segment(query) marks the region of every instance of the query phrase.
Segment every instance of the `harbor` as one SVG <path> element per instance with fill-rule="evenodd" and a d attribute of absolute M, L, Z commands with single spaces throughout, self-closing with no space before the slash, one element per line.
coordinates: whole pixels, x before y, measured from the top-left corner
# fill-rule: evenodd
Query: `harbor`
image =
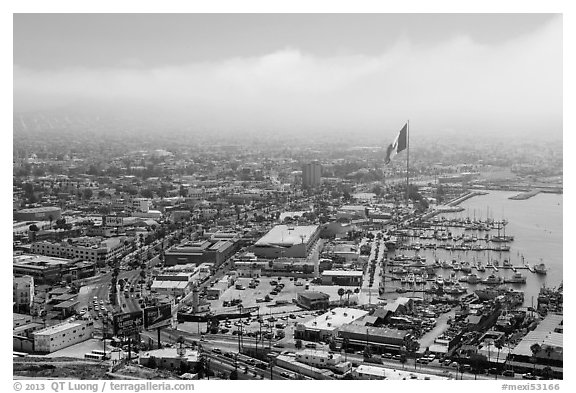
<path fill-rule="evenodd" d="M 543 286 L 555 286 L 562 282 L 562 242 L 561 195 L 543 193 L 521 203 L 509 198 L 516 195 L 512 192 L 493 191 L 484 195 L 478 195 L 463 202 L 462 211 L 427 217 L 416 226 L 391 231 L 390 235 L 398 239 L 395 249 L 388 254 L 384 275 L 390 287 L 400 292 L 453 295 L 457 296 L 497 289 L 510 289 L 524 292 L 523 300 L 524 306 L 531 307 Z M 534 220 L 527 226 L 526 211 L 531 211 Z"/>

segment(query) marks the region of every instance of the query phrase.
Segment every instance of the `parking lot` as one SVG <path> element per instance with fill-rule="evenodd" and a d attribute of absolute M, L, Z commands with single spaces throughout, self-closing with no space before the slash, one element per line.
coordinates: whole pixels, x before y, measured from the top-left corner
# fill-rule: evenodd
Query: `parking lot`
<path fill-rule="evenodd" d="M 298 277 L 297 282 L 303 285 L 295 285 L 293 279 L 286 277 L 261 277 L 255 289 L 248 286 L 252 280 L 251 278 L 239 278 L 234 285 L 230 287 L 216 300 L 210 301 L 212 310 L 216 312 L 237 309 L 237 307 L 224 306 L 224 302 L 229 302 L 236 299 L 241 299 L 243 308 L 259 306 L 261 314 L 266 314 L 292 311 L 301 309 L 293 303 L 293 299 L 296 299 L 299 292 L 305 291 L 306 284 L 309 282 L 304 279 Z M 280 291 L 274 294 L 274 290 L 278 285 L 272 285 L 273 282 L 285 285 Z M 245 289 L 236 289 L 236 285 L 240 285 Z M 264 301 L 268 294 L 270 301 Z"/>

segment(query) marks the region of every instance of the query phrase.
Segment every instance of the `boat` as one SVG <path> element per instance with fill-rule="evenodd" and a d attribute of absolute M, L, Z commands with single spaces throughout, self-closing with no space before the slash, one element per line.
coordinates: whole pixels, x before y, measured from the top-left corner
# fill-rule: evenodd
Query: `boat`
<path fill-rule="evenodd" d="M 484 265 L 480 264 L 478 264 L 476 268 L 478 272 L 485 272 L 486 269 L 485 269 Z"/>
<path fill-rule="evenodd" d="M 511 278 L 507 278 L 503 281 L 506 283 L 525 284 L 526 282 L 526 277 L 519 273 L 514 273 Z"/>
<path fill-rule="evenodd" d="M 445 261 L 443 261 L 441 265 L 443 269 L 448 269 L 452 267 L 452 266 L 449 262 Z"/>
<path fill-rule="evenodd" d="M 472 269 L 472 268 L 468 262 L 463 262 L 461 265 L 461 269 L 460 269 L 463 273 L 467 273 L 467 274 L 471 273 Z"/>
<path fill-rule="evenodd" d="M 414 273 L 409 273 L 406 278 L 409 284 L 414 284 L 415 282 L 415 277 Z"/>
<path fill-rule="evenodd" d="M 535 273 L 544 275 L 547 274 L 547 269 L 544 263 L 540 263 L 540 264 L 534 266 L 533 269 Z"/>
<path fill-rule="evenodd" d="M 394 267 L 391 272 L 394 274 L 406 274 L 407 272 L 407 270 L 401 267 Z"/>
<path fill-rule="evenodd" d="M 463 276 L 459 281 L 468 283 L 469 284 L 476 284 L 482 281 L 481 280 L 478 275 L 471 273 L 473 274 L 468 274 L 467 276 Z"/>
<path fill-rule="evenodd" d="M 493 274 L 492 274 L 482 281 L 483 284 L 488 285 L 498 285 L 502 284 L 502 278 Z"/>
<path fill-rule="evenodd" d="M 415 283 L 418 285 L 420 285 L 424 283 L 424 280 L 422 276 L 420 275 L 415 275 Z"/>
<path fill-rule="evenodd" d="M 457 283 L 447 288 L 444 288 L 444 292 L 448 294 L 457 295 L 462 294 L 467 292 L 467 289 L 462 287 Z"/>
<path fill-rule="evenodd" d="M 496 289 L 489 288 L 487 289 L 479 289 L 474 291 L 474 293 L 478 296 L 479 300 L 483 301 L 487 300 L 491 300 L 495 298 L 499 295 L 499 291 Z"/>
<path fill-rule="evenodd" d="M 444 280 L 442 276 L 440 275 L 438 275 L 436 279 L 436 284 L 440 286 L 443 286 L 444 284 Z"/>
<path fill-rule="evenodd" d="M 456 262 L 457 263 L 452 264 L 454 265 L 452 266 L 454 271 L 458 271 L 462 269 L 461 268 L 460 264 Z"/>

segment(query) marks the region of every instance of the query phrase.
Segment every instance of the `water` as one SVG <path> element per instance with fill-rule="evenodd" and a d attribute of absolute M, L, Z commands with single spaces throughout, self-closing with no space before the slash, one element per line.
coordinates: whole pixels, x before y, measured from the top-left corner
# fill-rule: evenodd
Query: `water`
<path fill-rule="evenodd" d="M 563 247 L 562 194 L 539 194 L 526 200 L 510 200 L 509 198 L 518 192 L 490 191 L 487 195 L 473 197 L 459 205 L 466 210 L 456 213 L 442 214 L 445 218 L 467 217 L 485 220 L 487 216 L 495 220 L 507 219 L 508 223 L 506 227 L 506 236 L 514 236 L 514 241 L 507 243 L 510 247 L 510 252 L 469 251 L 421 250 L 418 255 L 426 256 L 428 264 L 436 258 L 441 260 L 480 261 L 485 266 L 489 259 L 500 261 L 499 266 L 503 265 L 504 259 L 508 259 L 513 266 L 520 266 L 524 256 L 524 262 L 532 266 L 543 262 L 548 270 L 547 275 L 539 275 L 524 269 L 516 270 L 527 278 L 526 284 L 507 284 L 505 285 L 525 292 L 525 306 L 530 306 L 533 300 L 535 306 L 538 293 L 543 285 L 554 287 L 559 285 L 563 278 Z M 476 234 L 480 238 L 488 232 L 465 231 L 461 228 L 449 228 L 453 235 L 464 233 L 468 235 Z M 496 274 L 508 278 L 513 274 L 513 270 L 500 268 Z M 493 272 L 488 267 L 484 273 L 472 271 L 483 279 Z M 446 278 L 450 275 L 451 270 L 440 269 L 436 272 Z M 427 239 L 412 239 L 411 242 L 427 243 L 434 241 Z M 473 285 L 468 291 L 487 287 L 483 285 Z M 397 251 L 412 256 L 415 251 Z M 497 235 L 497 230 L 491 230 L 490 235 Z M 460 271 L 456 277 L 463 276 Z M 499 243 L 487 243 L 497 246 Z"/>

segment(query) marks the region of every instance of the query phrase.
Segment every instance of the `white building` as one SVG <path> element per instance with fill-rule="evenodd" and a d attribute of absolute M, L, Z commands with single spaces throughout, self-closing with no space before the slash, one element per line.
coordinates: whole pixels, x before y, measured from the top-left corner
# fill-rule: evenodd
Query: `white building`
<path fill-rule="evenodd" d="M 123 254 L 129 248 L 125 243 L 129 239 L 125 237 L 115 237 L 106 239 L 86 237 L 68 239 L 66 242 L 55 243 L 44 241 L 31 244 L 31 253 L 55 257 L 66 258 L 74 260 L 81 260 L 93 262 L 102 267 L 106 263 L 114 258 Z"/>
<path fill-rule="evenodd" d="M 134 198 L 132 201 L 132 208 L 136 211 L 147 213 L 150 208 L 152 204 L 151 200 L 148 198 Z"/>
<path fill-rule="evenodd" d="M 72 322 L 66 322 L 44 328 L 33 333 L 34 339 L 34 347 L 36 352 L 43 353 L 51 353 L 56 351 L 86 340 L 92 337 L 93 329 L 93 321 L 76 321 Z"/>
<path fill-rule="evenodd" d="M 350 362 L 344 361 L 343 355 L 325 351 L 307 349 L 296 353 L 296 361 L 313 366 L 313 367 L 329 369 L 340 374 L 344 374 L 351 371 L 352 366 Z"/>
<path fill-rule="evenodd" d="M 33 302 L 34 296 L 34 280 L 32 276 L 22 276 L 20 277 L 13 277 L 13 297 L 14 305 L 18 311 L 23 310 L 30 310 Z"/>

